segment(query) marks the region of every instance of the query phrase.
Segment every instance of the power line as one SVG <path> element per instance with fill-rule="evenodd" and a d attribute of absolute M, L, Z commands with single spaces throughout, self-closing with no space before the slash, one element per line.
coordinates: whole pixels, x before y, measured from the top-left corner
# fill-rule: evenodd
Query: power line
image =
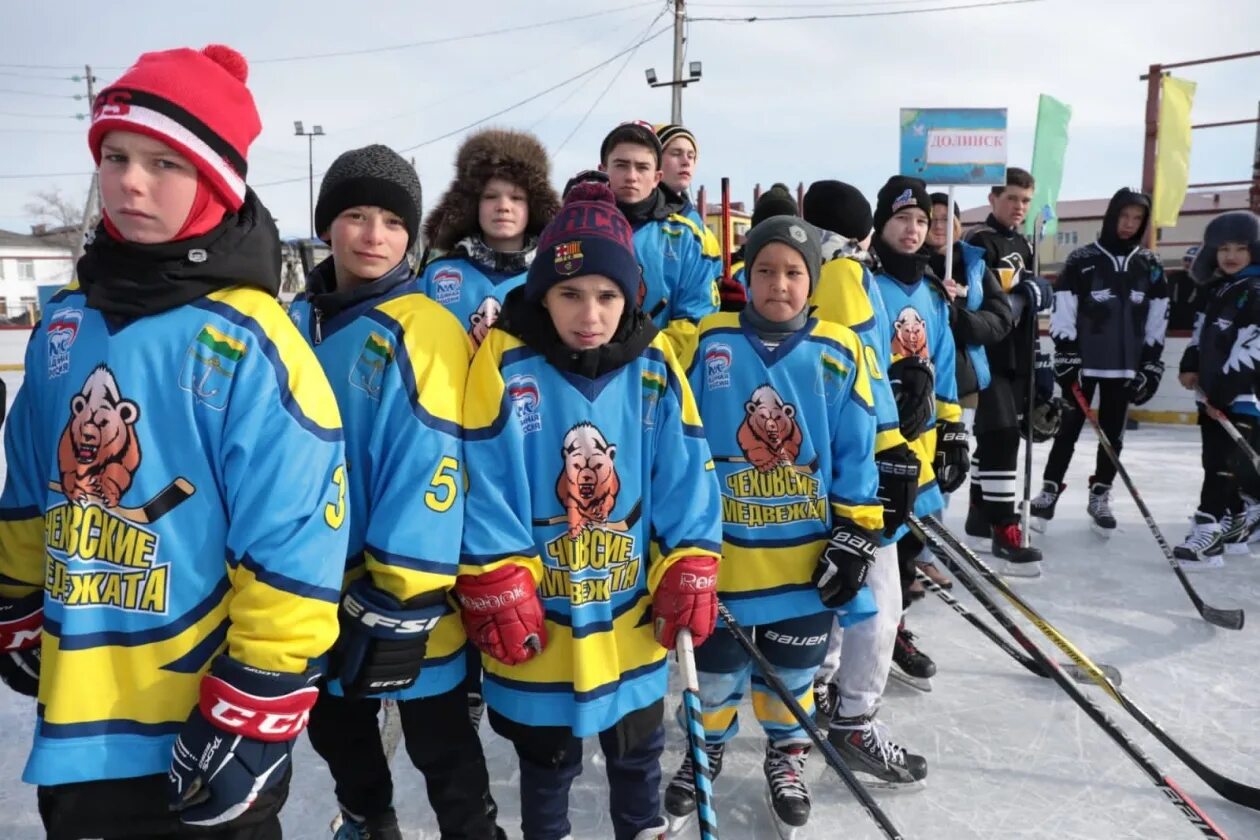
<path fill-rule="evenodd" d="M 89 172 L 70 172 L 48 173 L 14 174 L 0 174 L 0 179 L 8 180 L 29 179 L 55 178 L 64 177 L 85 177 L 93 175 Z"/>
<path fill-rule="evenodd" d="M 760 2 L 703 2 L 692 2 L 687 3 L 690 7 L 735 8 L 762 7 L 770 9 L 817 8 L 843 8 L 866 7 L 872 6 L 881 7 L 912 4 L 925 2 L 925 0 L 857 0 L 857 2 L 820 2 L 798 3 L 771 3 L 764 0 Z"/>
<path fill-rule="evenodd" d="M 0 112 L 0 117 L 6 117 L 26 119 L 84 119 L 87 115 L 53 114 L 35 114 L 7 112 Z"/>
<path fill-rule="evenodd" d="M 44 92 L 5 88 L 0 88 L 0 93 L 4 93 L 42 98 L 61 99 L 68 99 L 83 98 L 65 94 L 53 94 Z"/>
<path fill-rule="evenodd" d="M 697 22 L 746 23 L 781 21 L 814 20 L 908 15 L 1005 6 L 1040 2 L 1044 0 L 996 0 L 992 2 L 971 3 L 962 5 L 896 10 L 846 13 L 769 16 L 756 15 L 750 16 L 704 17 L 694 17 L 689 20 Z"/>
<path fill-rule="evenodd" d="M 9 71 L 0 71 L 0 76 L 4 76 L 30 80 L 55 81 L 74 81 L 75 79 L 69 76 L 54 76 L 48 75 L 28 74 Z"/>

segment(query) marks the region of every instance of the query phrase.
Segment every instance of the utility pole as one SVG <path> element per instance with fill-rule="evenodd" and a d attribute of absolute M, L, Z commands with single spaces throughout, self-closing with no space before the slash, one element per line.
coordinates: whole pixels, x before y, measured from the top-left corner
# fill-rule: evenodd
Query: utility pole
<path fill-rule="evenodd" d="M 80 231 L 73 248 L 73 258 L 75 266 L 83 253 L 88 232 L 92 227 L 91 223 L 96 211 L 101 207 L 99 191 L 99 172 L 94 170 L 91 180 L 80 225 Z M 95 93 L 94 86 L 95 78 L 90 65 L 85 65 L 85 72 L 86 92 L 88 107 L 89 122 L 94 109 Z"/>
<path fill-rule="evenodd" d="M 674 11 L 673 77 L 671 81 L 659 82 L 654 68 L 648 68 L 645 72 L 646 79 L 650 87 L 672 87 L 670 123 L 682 125 L 682 89 L 692 83 L 698 82 L 702 74 L 702 64 L 699 60 L 690 62 L 687 71 L 687 75 L 684 79 L 683 71 L 685 48 L 685 35 L 686 25 L 685 0 L 672 0 Z"/>
<path fill-rule="evenodd" d="M 309 204 L 308 220 L 310 227 L 310 239 L 315 239 L 314 202 L 314 195 L 313 184 L 314 180 L 313 169 L 313 139 L 318 136 L 325 136 L 321 125 L 314 125 L 309 133 L 304 130 L 302 121 L 294 121 L 295 136 L 302 136 L 308 138 L 308 182 Z"/>

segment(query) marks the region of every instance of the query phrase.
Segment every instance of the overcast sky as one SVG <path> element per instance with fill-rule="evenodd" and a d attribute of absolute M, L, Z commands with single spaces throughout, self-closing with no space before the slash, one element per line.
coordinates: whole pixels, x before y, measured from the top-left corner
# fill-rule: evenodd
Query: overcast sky
<path fill-rule="evenodd" d="M 669 23 L 664 0 L 536 0 L 239 2 L 189 3 L 2 0 L 0 27 L 0 228 L 26 230 L 31 220 L 23 209 L 34 191 L 56 187 L 79 202 L 86 191 L 92 161 L 86 147 L 85 103 L 68 98 L 83 87 L 65 78 L 88 61 L 104 85 L 144 51 L 221 42 L 241 50 L 252 63 L 250 82 L 265 128 L 250 152 L 249 178 L 288 234 L 307 233 L 307 141 L 293 136 L 293 120 L 322 125 L 328 136 L 314 141 L 316 178 L 337 153 L 376 141 L 416 158 L 428 209 L 450 181 L 454 153 L 464 132 L 429 141 L 513 105 L 607 59 Z M 689 29 L 687 59 L 703 61 L 703 81 L 684 92 L 684 122 L 700 139 L 699 178 L 715 195 L 720 176 L 731 176 L 736 198 L 750 199 L 753 185 L 840 177 L 873 194 L 897 166 L 899 107 L 1008 107 L 1011 165 L 1029 165 L 1038 95 L 1046 92 L 1073 106 L 1073 117 L 1062 198 L 1092 198 L 1140 183 L 1145 87 L 1137 78 L 1150 65 L 1260 49 L 1260 3 L 1250 0 L 1044 0 L 989 8 L 752 24 L 694 20 Z M 486 123 L 535 131 L 553 154 L 553 182 L 597 163 L 598 144 L 609 128 L 626 119 L 669 120 L 669 91 L 646 86 L 645 67 L 668 79 L 672 40 L 668 30 L 630 55 Z M 1196 122 L 1256 117 L 1260 88 L 1260 57 L 1174 71 L 1200 83 L 1193 113 Z M 911 10 L 998 0 L 887 0 L 820 2 L 687 2 L 690 17 L 845 14 Z M 1256 136 L 1255 125 L 1195 131 L 1191 178 L 1195 183 L 1249 178 Z M 354 55 L 274 62 L 269 59 L 366 50 L 534 24 L 549 24 L 524 31 Z M 984 201 L 982 189 L 960 191 L 964 208 Z"/>

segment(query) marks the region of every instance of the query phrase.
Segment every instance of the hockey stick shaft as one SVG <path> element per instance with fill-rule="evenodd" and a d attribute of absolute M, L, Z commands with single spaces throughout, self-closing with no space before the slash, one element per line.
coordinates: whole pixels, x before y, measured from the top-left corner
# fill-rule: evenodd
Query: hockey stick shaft
<path fill-rule="evenodd" d="M 924 517 L 922 521 L 913 520 L 921 531 L 925 522 L 959 557 L 964 558 L 989 584 L 993 586 L 1044 635 L 1087 673 L 1095 682 L 1158 740 L 1217 793 L 1230 801 L 1260 811 L 1260 790 L 1224 776 L 1204 764 L 1169 735 L 1152 719 L 1117 687 L 1097 665 L 1047 621 L 952 533 L 932 517 Z M 999 621 L 1023 647 L 1026 638 L 1016 625 L 1013 629 Z M 957 568 L 951 557 L 950 568 Z"/>
<path fill-rule="evenodd" d="M 1072 384 L 1071 391 L 1078 406 L 1090 423 L 1095 432 L 1100 444 L 1112 462 L 1169 564 L 1201 617 L 1210 623 L 1227 629 L 1241 630 L 1246 616 L 1241 609 L 1221 609 L 1206 604 L 1191 583 L 1175 557 L 1172 549 L 1160 530 L 1145 502 L 1091 409 L 1079 382 Z"/>
<path fill-rule="evenodd" d="M 1256 451 L 1224 412 L 1210 404 L 1202 390 L 1196 389 L 1197 395 L 1201 398 L 1205 413 L 1220 425 L 1227 434 L 1239 447 L 1255 469 L 1260 473 L 1260 454 Z"/>
<path fill-rule="evenodd" d="M 1039 337 L 1040 323 L 1039 314 L 1035 307 L 1029 307 L 1034 310 L 1029 313 L 1032 321 L 1030 332 L 1030 363 L 1027 399 L 1027 408 L 1025 414 L 1025 445 L 1023 498 L 1021 504 L 1021 531 L 1023 547 L 1031 547 L 1031 508 L 1033 457 L 1033 411 L 1036 401 L 1037 356 L 1040 345 Z M 1040 277 L 1041 236 L 1046 221 L 1040 213 L 1034 223 L 1034 236 L 1032 246 L 1033 265 L 1032 269 L 1034 276 Z"/>
<path fill-rule="evenodd" d="M 1036 644 L 1026 636 L 1014 621 L 992 598 L 964 566 L 960 559 L 949 557 L 948 561 L 955 576 L 1002 627 L 1015 639 L 1070 697 L 1125 753 L 1150 779 L 1182 814 L 1207 838 L 1228 838 L 1212 821 L 1123 731 L 1117 724 L 1079 689 L 1054 661 L 1044 654 Z M 928 516 L 922 521 L 911 515 L 911 526 L 919 538 L 930 544 L 941 545 L 941 539 L 923 523 L 932 521 Z M 1069 644 L 1068 655 L 1086 667 L 1093 664 Z M 985 573 L 983 563 L 959 552 L 989 581 L 989 573 Z M 1114 697 L 1117 690 L 1102 676 L 1103 684 Z M 1026 613 L 1039 627 L 1043 625 Z"/>
<path fill-rule="evenodd" d="M 751 658 L 767 683 L 785 705 L 822 753 L 826 762 L 838 775 L 860 804 L 889 840 L 902 840 L 903 836 L 880 807 L 867 789 L 847 766 L 835 747 L 820 730 L 810 715 L 806 712 L 763 654 L 723 603 L 718 601 L 718 614 L 738 643 Z"/>
<path fill-rule="evenodd" d="M 696 807 L 701 840 L 718 840 L 719 834 L 712 787 L 712 773 L 705 747 L 705 732 L 701 716 L 702 706 L 699 691 L 698 678 L 694 657 L 693 642 L 690 630 L 685 628 L 678 631 L 675 648 L 683 684 L 682 701 L 687 731 L 688 747 L 692 758 L 693 776 L 696 799 Z"/>

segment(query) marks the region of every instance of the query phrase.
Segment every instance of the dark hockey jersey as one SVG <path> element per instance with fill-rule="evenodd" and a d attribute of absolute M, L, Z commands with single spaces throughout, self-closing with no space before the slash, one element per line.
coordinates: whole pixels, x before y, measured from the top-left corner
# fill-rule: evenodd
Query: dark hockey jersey
<path fill-rule="evenodd" d="M 1252 264 L 1235 275 L 1223 279 L 1200 295 L 1204 307 L 1197 315 L 1193 335 L 1181 361 L 1181 372 L 1198 371 L 1200 389 L 1214 406 L 1231 412 L 1260 416 L 1260 370 L 1256 367 L 1260 359 L 1260 265 Z"/>
<path fill-rule="evenodd" d="M 965 242 L 983 249 L 985 263 L 996 275 L 1003 290 L 1009 293 L 1014 286 L 1032 273 L 1033 260 L 1032 247 L 1029 239 L 1017 230 L 1004 227 L 990 214 L 983 224 L 968 231 L 963 238 Z M 985 349 L 992 375 L 1005 377 L 1022 376 L 1032 369 L 1032 336 L 1029 331 L 1035 328 L 1036 318 L 1020 317 L 1020 312 L 1016 311 L 1016 324 L 1005 339 Z"/>

